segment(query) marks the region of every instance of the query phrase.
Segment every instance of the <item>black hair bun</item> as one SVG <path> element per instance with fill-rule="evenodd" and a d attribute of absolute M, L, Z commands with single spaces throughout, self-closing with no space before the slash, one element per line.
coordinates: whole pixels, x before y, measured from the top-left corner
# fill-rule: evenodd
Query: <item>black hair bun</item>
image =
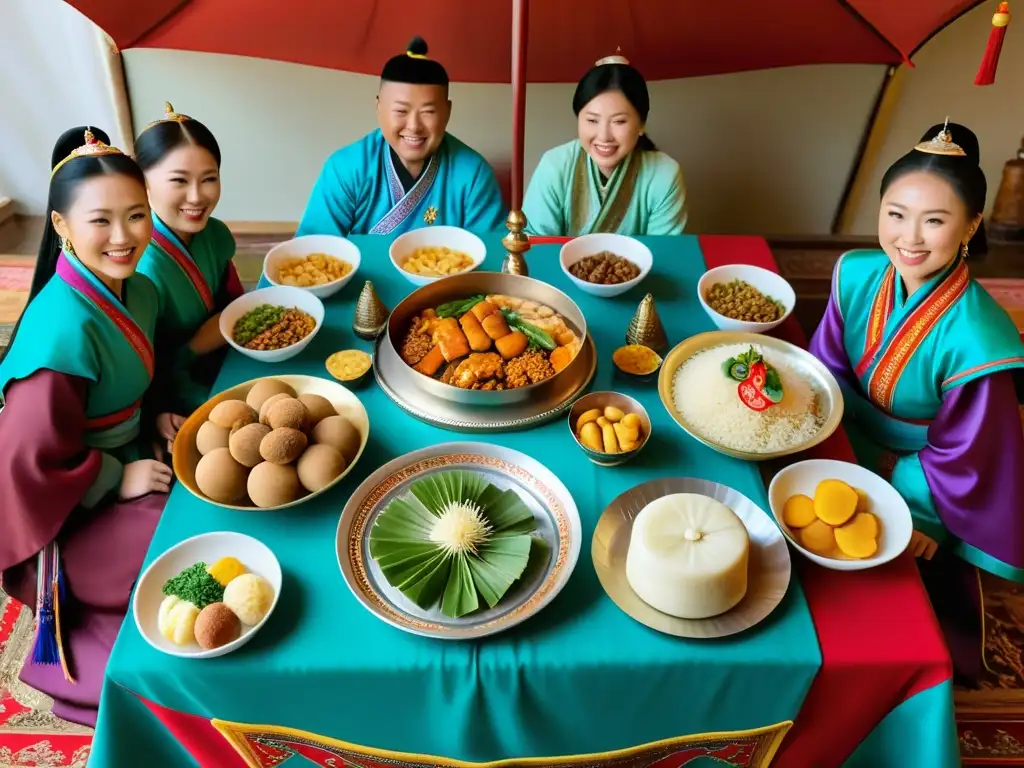
<path fill-rule="evenodd" d="M 65 131 L 57 140 L 52 151 L 51 160 L 51 169 L 68 157 L 72 152 L 85 144 L 85 133 L 88 129 L 97 140 L 109 145 L 110 141 L 108 134 L 101 129 L 91 126 L 80 126 Z"/>
<path fill-rule="evenodd" d="M 409 43 L 407 47 L 407 51 L 415 55 L 424 56 L 428 53 L 428 47 L 426 42 L 421 36 L 415 36 Z"/>

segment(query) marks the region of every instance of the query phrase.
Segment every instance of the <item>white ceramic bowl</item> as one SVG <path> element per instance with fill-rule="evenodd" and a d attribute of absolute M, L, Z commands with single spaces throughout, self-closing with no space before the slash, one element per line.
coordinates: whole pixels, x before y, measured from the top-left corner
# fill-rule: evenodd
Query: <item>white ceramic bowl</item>
<path fill-rule="evenodd" d="M 617 296 L 624 293 L 642 281 L 650 271 L 653 265 L 653 255 L 649 248 L 637 239 L 622 235 L 610 233 L 597 233 L 577 237 L 564 244 L 560 251 L 560 264 L 563 271 L 578 288 L 588 294 L 605 298 Z M 603 251 L 609 251 L 634 263 L 640 270 L 639 275 L 633 279 L 624 283 L 609 285 L 591 283 L 580 279 L 571 274 L 569 269 L 572 265 L 586 257 L 598 254 Z"/>
<path fill-rule="evenodd" d="M 305 348 L 317 334 L 323 325 L 325 314 L 324 305 L 320 299 L 307 290 L 298 287 L 274 286 L 246 293 L 233 301 L 221 312 L 219 323 L 220 331 L 227 342 L 236 350 L 242 354 L 258 361 L 272 363 L 287 360 L 295 356 Z M 312 316 L 317 324 L 312 332 L 295 344 L 276 350 L 262 351 L 247 349 L 237 344 L 233 339 L 233 330 L 237 321 L 244 315 L 262 304 L 268 304 L 299 309 Z"/>
<path fill-rule="evenodd" d="M 328 235 L 309 235 L 298 237 L 276 245 L 268 252 L 264 262 L 263 275 L 272 286 L 282 286 L 278 279 L 278 271 L 285 261 L 296 258 L 303 258 L 312 254 L 327 254 L 350 264 L 352 268 L 344 277 L 327 284 L 300 288 L 322 299 L 334 295 L 350 282 L 358 270 L 361 262 L 360 250 L 355 244 L 345 238 Z"/>
<path fill-rule="evenodd" d="M 444 247 L 464 253 L 473 260 L 473 265 L 455 274 L 463 274 L 477 269 L 486 257 L 486 247 L 482 239 L 470 232 L 461 228 L 450 226 L 429 226 L 410 231 L 393 240 L 389 250 L 390 258 L 397 271 L 414 285 L 421 286 L 441 280 L 444 276 L 433 277 L 414 274 L 405 270 L 401 265 L 407 259 L 419 248 L 428 247 Z"/>
<path fill-rule="evenodd" d="M 857 464 L 842 461 L 814 459 L 795 463 L 783 469 L 773 478 L 768 491 L 771 512 L 790 543 L 807 558 L 829 569 L 847 571 L 864 570 L 889 562 L 901 554 L 909 544 L 913 528 L 911 514 L 906 502 L 894 488 L 881 477 Z M 878 518 L 880 529 L 877 553 L 869 558 L 855 560 L 840 559 L 821 556 L 804 548 L 783 520 L 783 508 L 787 499 L 796 494 L 803 494 L 813 498 L 817 485 L 825 479 L 837 479 L 864 491 L 869 499 L 868 510 Z"/>
<path fill-rule="evenodd" d="M 267 546 L 258 540 L 243 534 L 225 531 L 198 535 L 183 541 L 165 552 L 152 562 L 139 579 L 133 595 L 132 609 L 136 626 L 143 637 L 153 648 L 173 656 L 201 659 L 222 656 L 243 646 L 266 624 L 278 602 L 282 586 L 282 572 L 277 558 Z M 194 642 L 188 645 L 180 646 L 169 641 L 160 634 L 158 626 L 159 608 L 164 598 L 162 587 L 166 581 L 197 562 L 214 563 L 217 559 L 228 556 L 235 557 L 251 572 L 266 579 L 275 592 L 269 611 L 257 625 L 250 627 L 242 625 L 242 633 L 236 640 L 214 649 L 206 650 Z"/>
<path fill-rule="evenodd" d="M 772 271 L 749 265 L 726 265 L 709 270 L 700 278 L 697 288 L 699 301 L 706 312 L 720 330 L 753 333 L 764 333 L 777 327 L 792 313 L 797 298 L 792 287 L 784 278 Z M 775 321 L 758 323 L 732 319 L 716 312 L 707 303 L 705 298 L 715 283 L 726 283 L 740 279 L 755 288 L 763 294 L 781 302 L 785 308 L 783 315 Z"/>

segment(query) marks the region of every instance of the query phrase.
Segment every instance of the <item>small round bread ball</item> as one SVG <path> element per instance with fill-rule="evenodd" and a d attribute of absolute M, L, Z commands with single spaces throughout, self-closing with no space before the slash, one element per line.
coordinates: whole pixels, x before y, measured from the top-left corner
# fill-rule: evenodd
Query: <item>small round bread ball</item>
<path fill-rule="evenodd" d="M 274 507 L 291 502 L 298 498 L 301 492 L 301 488 L 295 467 L 291 465 L 281 465 L 270 462 L 264 462 L 256 466 L 250 473 L 247 485 L 248 495 L 253 504 L 260 508 Z"/>
<path fill-rule="evenodd" d="M 308 413 L 304 405 L 298 400 L 294 398 L 283 398 L 270 405 L 267 415 L 267 422 L 272 429 L 290 428 L 304 431 L 308 422 Z"/>
<path fill-rule="evenodd" d="M 201 455 L 205 455 L 218 448 L 227 448 L 229 445 L 229 430 L 219 426 L 210 421 L 206 421 L 200 427 L 196 435 L 196 445 L 197 449 Z"/>
<path fill-rule="evenodd" d="M 315 492 L 328 485 L 346 469 L 347 462 L 340 452 L 332 446 L 325 444 L 315 444 L 308 447 L 299 459 L 296 467 L 299 480 L 303 487 L 310 492 Z"/>
<path fill-rule="evenodd" d="M 314 394 L 304 394 L 298 396 L 298 400 L 306 407 L 308 415 L 308 428 L 311 429 L 318 423 L 325 418 L 332 416 L 337 415 L 337 411 L 328 399 L 320 395 Z"/>
<path fill-rule="evenodd" d="M 272 405 L 282 399 L 293 397 L 285 393 L 277 393 L 279 394 L 272 395 L 265 400 L 259 412 L 259 419 L 260 423 L 269 425 L 268 417 L 269 410 Z"/>
<path fill-rule="evenodd" d="M 263 460 L 277 464 L 288 464 L 298 459 L 306 448 L 308 440 L 305 434 L 297 429 L 283 427 L 266 433 L 259 444 L 258 451 Z"/>
<path fill-rule="evenodd" d="M 256 574 L 246 573 L 236 578 L 225 588 L 224 597 L 224 602 L 246 626 L 254 626 L 263 620 L 273 603 L 274 597 L 274 589 L 266 579 Z"/>
<path fill-rule="evenodd" d="M 201 492 L 212 500 L 221 503 L 234 503 L 245 496 L 248 470 L 236 461 L 231 455 L 229 448 L 218 448 L 203 456 L 197 465 L 195 473 L 195 481 Z"/>
<path fill-rule="evenodd" d="M 208 418 L 215 424 L 226 429 L 230 429 L 239 422 L 246 424 L 257 421 L 257 413 L 242 400 L 226 400 L 216 405 L 211 411 Z"/>
<path fill-rule="evenodd" d="M 258 381 L 250 390 L 246 398 L 246 403 L 252 408 L 258 412 L 260 411 L 264 402 L 272 396 L 278 394 L 285 394 L 291 397 L 295 397 L 295 390 L 289 385 L 276 379 L 271 378 Z"/>
<path fill-rule="evenodd" d="M 243 466 L 250 468 L 254 467 L 263 460 L 260 453 L 261 442 L 271 431 L 270 427 L 259 423 L 252 423 L 242 427 L 230 435 L 229 442 L 229 449 L 232 457 Z"/>
<path fill-rule="evenodd" d="M 324 418 L 313 430 L 312 435 L 314 443 L 332 445 L 345 459 L 350 464 L 358 452 L 361 442 L 360 433 L 348 419 L 339 415 Z"/>
<path fill-rule="evenodd" d="M 210 603 L 200 611 L 195 621 L 194 632 L 196 642 L 203 648 L 208 650 L 220 647 L 233 641 L 239 637 L 241 632 L 241 622 L 237 615 L 224 603 Z"/>

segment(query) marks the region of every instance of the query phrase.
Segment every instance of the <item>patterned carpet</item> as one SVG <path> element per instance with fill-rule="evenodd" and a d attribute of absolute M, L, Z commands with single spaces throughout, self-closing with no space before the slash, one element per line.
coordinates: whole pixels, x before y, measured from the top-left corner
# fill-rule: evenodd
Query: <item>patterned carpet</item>
<path fill-rule="evenodd" d="M 0 591 L 0 766 L 11 766 L 15 768 L 86 768 L 91 742 L 91 729 L 61 720 L 51 713 L 52 701 L 47 696 L 24 685 L 18 678 L 23 663 L 30 651 L 33 638 L 33 624 L 30 612 Z"/>

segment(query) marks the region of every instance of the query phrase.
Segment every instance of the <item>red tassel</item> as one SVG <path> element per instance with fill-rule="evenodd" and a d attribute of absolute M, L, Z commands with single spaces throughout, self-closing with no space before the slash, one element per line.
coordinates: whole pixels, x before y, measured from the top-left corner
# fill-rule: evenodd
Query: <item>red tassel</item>
<path fill-rule="evenodd" d="M 1009 2 L 1001 2 L 992 18 L 992 28 L 986 50 L 975 80 L 975 85 L 990 85 L 994 83 L 996 71 L 1007 27 L 1010 21 Z"/>

